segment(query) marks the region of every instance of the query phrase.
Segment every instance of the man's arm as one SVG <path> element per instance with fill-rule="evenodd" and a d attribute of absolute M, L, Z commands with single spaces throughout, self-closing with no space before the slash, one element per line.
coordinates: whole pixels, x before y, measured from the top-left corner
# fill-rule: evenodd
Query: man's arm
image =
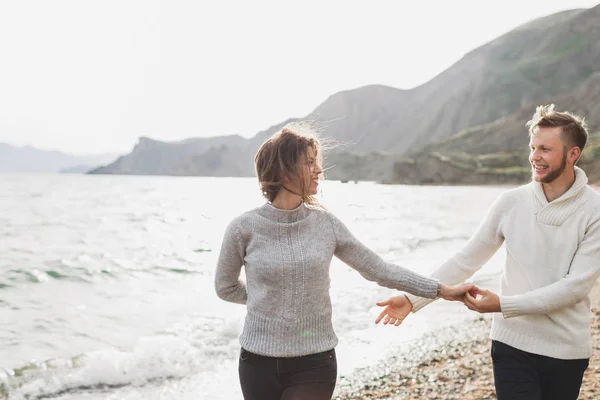
<path fill-rule="evenodd" d="M 447 285 L 455 285 L 463 282 L 470 277 L 484 265 L 495 253 L 501 246 L 504 240 L 501 228 L 501 223 L 502 219 L 510 209 L 511 204 L 509 196 L 503 194 L 493 203 L 484 219 L 475 233 L 461 250 L 447 261 L 430 276 Z M 416 312 L 431 302 L 431 300 L 408 294 L 407 296 L 413 306 L 412 311 Z"/>
<path fill-rule="evenodd" d="M 508 318 L 528 314 L 547 314 L 558 309 L 576 304 L 584 299 L 589 293 L 600 275 L 600 218 L 597 218 L 589 227 L 572 260 L 568 275 L 558 281 L 546 286 L 522 294 L 509 296 L 499 296 L 500 307 L 504 317 Z"/>
<path fill-rule="evenodd" d="M 490 233 L 482 232 L 483 224 L 475 235 L 474 235 L 460 252 L 446 262 L 436 271 L 431 276 L 448 285 L 464 282 L 467 278 L 471 276 L 486 263 L 502 244 L 503 240 L 499 238 L 495 243 L 491 243 L 478 239 L 482 236 L 487 237 L 491 237 Z M 415 296 L 410 294 L 402 295 L 392 297 L 385 301 L 376 303 L 379 307 L 385 307 L 376 319 L 376 323 L 383 321 L 384 325 L 391 324 L 398 327 L 411 311 L 416 312 L 434 300 Z M 466 293 L 464 297 L 469 298 L 469 293 Z M 477 287 L 473 290 L 478 291 Z"/>

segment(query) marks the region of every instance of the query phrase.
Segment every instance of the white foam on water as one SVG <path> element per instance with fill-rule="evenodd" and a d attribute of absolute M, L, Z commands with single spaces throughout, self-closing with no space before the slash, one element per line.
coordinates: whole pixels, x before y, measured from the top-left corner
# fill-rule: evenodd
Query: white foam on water
<path fill-rule="evenodd" d="M 116 349 L 93 352 L 88 353 L 78 358 L 73 367 L 63 366 L 41 368 L 36 372 L 40 374 L 11 392 L 11 398 L 20 399 L 52 394 L 84 387 L 132 385 L 140 385 L 157 378 L 180 377 L 194 373 L 201 369 L 203 356 L 200 351 L 181 339 L 174 337 L 155 337 L 151 338 L 142 338 L 131 352 L 120 351 Z"/>
<path fill-rule="evenodd" d="M 185 382 L 185 377 L 194 377 L 194 391 L 209 392 L 222 386 L 217 384 L 223 375 L 220 370 L 231 376 L 232 382 L 237 383 L 236 367 L 232 364 L 239 350 L 237 339 L 242 327 L 242 321 L 235 311 L 226 315 L 232 318 L 208 317 L 196 314 L 187 316 L 180 322 L 166 329 L 162 334 L 140 338 L 130 350 L 112 348 L 99 351 L 92 351 L 71 359 L 57 359 L 38 363 L 28 368 L 19 376 L 7 373 L 0 377 L 0 383 L 4 382 L 9 389 L 11 399 L 22 400 L 45 396 L 76 396 L 94 396 L 94 392 L 104 387 L 112 387 L 111 391 L 128 392 L 129 399 L 143 387 L 169 386 L 164 382 Z M 231 383 L 229 379 L 222 382 L 225 387 L 229 387 Z M 97 393 L 96 396 L 107 396 L 107 393 Z M 226 312 L 217 308 L 217 312 Z"/>

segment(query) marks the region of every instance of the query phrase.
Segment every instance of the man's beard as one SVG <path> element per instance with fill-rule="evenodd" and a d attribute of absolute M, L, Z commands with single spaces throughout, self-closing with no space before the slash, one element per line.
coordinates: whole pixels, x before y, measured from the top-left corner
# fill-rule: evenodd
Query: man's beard
<path fill-rule="evenodd" d="M 559 167 L 551 171 L 542 179 L 539 181 L 542 183 L 548 184 L 552 182 L 560 176 L 565 171 L 567 163 L 566 162 L 567 155 L 565 150 L 563 157 L 563 158 Z M 535 168 L 532 164 L 532 168 L 534 169 L 533 174 L 535 174 Z"/>

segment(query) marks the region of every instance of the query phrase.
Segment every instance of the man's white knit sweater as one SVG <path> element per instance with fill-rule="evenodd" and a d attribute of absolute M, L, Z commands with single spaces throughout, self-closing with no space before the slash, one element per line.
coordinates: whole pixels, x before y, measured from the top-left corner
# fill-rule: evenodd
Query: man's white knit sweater
<path fill-rule="evenodd" d="M 495 201 L 480 227 L 463 249 L 439 268 L 432 276 L 447 284 L 456 284 L 464 281 L 476 272 L 506 242 L 506 262 L 501 278 L 500 302 L 502 312 L 494 314 L 490 338 L 524 351 L 560 359 L 573 359 L 590 358 L 592 351 L 590 329 L 591 317 L 589 293 L 600 274 L 600 194 L 587 185 L 587 178 L 583 170 L 576 168 L 576 179 L 571 188 L 560 197 L 548 203 L 540 183 L 534 182 L 506 192 Z M 431 301 L 409 295 L 416 312 Z"/>

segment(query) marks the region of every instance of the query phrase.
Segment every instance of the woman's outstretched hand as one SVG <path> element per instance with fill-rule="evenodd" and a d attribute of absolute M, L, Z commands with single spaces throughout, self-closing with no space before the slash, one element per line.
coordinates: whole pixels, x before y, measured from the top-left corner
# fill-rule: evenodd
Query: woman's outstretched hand
<path fill-rule="evenodd" d="M 406 317 L 411 311 L 413 307 L 412 303 L 408 299 L 405 295 L 392 297 L 385 301 L 375 303 L 381 307 L 386 307 L 380 314 L 375 321 L 376 324 L 383 320 L 383 325 L 391 324 L 397 326 L 399 326 Z"/>

